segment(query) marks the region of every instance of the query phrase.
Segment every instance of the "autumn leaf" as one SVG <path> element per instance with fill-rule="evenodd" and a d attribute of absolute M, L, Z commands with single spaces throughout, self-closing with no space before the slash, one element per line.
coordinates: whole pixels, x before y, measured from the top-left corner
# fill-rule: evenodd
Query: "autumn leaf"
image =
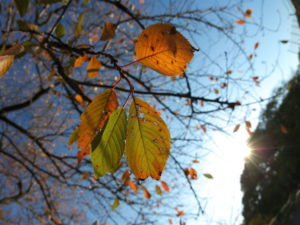
<path fill-rule="evenodd" d="M 236 24 L 241 25 L 245 24 L 245 20 L 242 19 L 240 20 L 235 21 Z"/>
<path fill-rule="evenodd" d="M 213 179 L 213 176 L 211 174 L 207 173 L 203 174 L 206 178 L 211 179 Z"/>
<path fill-rule="evenodd" d="M 131 181 L 129 179 L 128 183 L 129 187 L 137 194 L 138 194 L 138 189 L 137 185 L 136 185 Z"/>
<path fill-rule="evenodd" d="M 226 70 L 226 75 L 228 75 L 232 74 L 232 70 L 228 70 L 227 72 Z"/>
<path fill-rule="evenodd" d="M 78 156 L 78 164 L 83 159 L 80 157 L 83 157 L 89 153 L 90 144 L 96 135 L 96 132 L 100 130 L 104 126 L 105 122 L 109 116 L 118 106 L 118 101 L 116 95 L 114 91 L 110 89 L 103 92 L 92 101 L 81 115 L 80 118 L 81 122 L 79 126 L 78 137 L 78 148 L 81 148 L 82 151 L 79 151 Z"/>
<path fill-rule="evenodd" d="M 24 51 L 24 47 L 20 44 L 15 44 L 15 45 L 8 49 L 3 52 L 0 56 L 0 78 L 8 71 L 12 64 L 14 60 L 14 57 Z"/>
<path fill-rule="evenodd" d="M 256 42 L 254 46 L 254 49 L 257 49 L 259 46 L 259 42 Z"/>
<path fill-rule="evenodd" d="M 57 37 L 60 38 L 64 36 L 66 32 L 66 31 L 64 27 L 61 23 L 59 23 L 56 28 L 55 30 L 56 34 Z"/>
<path fill-rule="evenodd" d="M 81 180 L 85 180 L 89 175 L 89 173 L 85 172 L 84 171 L 81 177 Z"/>
<path fill-rule="evenodd" d="M 191 162 L 195 163 L 199 163 L 199 160 L 195 159 Z"/>
<path fill-rule="evenodd" d="M 119 201 L 120 200 L 116 197 L 112 206 L 111 209 L 113 211 L 120 205 Z"/>
<path fill-rule="evenodd" d="M 136 43 L 135 49 L 136 51 L 137 61 L 163 75 L 170 76 L 177 76 L 183 74 L 187 67 L 186 63 L 190 63 L 193 57 L 193 51 L 195 50 L 185 37 L 179 33 L 173 25 L 167 24 L 155 24 L 146 28 L 139 36 Z"/>
<path fill-rule="evenodd" d="M 126 121 L 127 123 L 125 111 L 121 108 L 120 108 L 111 113 L 103 131 L 98 133 L 94 139 L 91 144 L 91 160 L 93 165 L 95 177 L 97 180 L 100 176 L 104 176 L 108 172 L 114 172 L 119 167 L 119 163 L 123 155 L 124 149 L 124 142 L 126 134 Z"/>
<path fill-rule="evenodd" d="M 237 132 L 239 130 L 240 126 L 240 124 L 237 124 L 234 129 L 233 132 Z"/>
<path fill-rule="evenodd" d="M 78 133 L 79 129 L 77 128 L 75 128 L 72 133 L 68 140 L 68 146 L 70 146 L 77 141 L 78 137 Z"/>
<path fill-rule="evenodd" d="M 169 188 L 166 182 L 165 181 L 161 181 L 161 185 L 164 190 L 164 191 L 168 193 L 169 192 Z"/>
<path fill-rule="evenodd" d="M 106 22 L 103 27 L 101 33 L 100 40 L 104 41 L 114 38 L 115 34 L 115 31 L 117 27 L 115 24 L 108 22 Z"/>
<path fill-rule="evenodd" d="M 130 172 L 127 170 L 122 174 L 121 179 L 124 185 L 128 185 L 128 183 L 130 179 L 129 176 L 130 178 Z"/>
<path fill-rule="evenodd" d="M 142 191 L 143 189 L 144 197 L 149 200 L 150 200 L 151 196 L 151 195 L 146 188 L 147 187 L 142 186 Z"/>
<path fill-rule="evenodd" d="M 176 207 L 177 215 L 179 217 L 184 215 L 184 211 L 180 210 L 179 211 Z"/>
<path fill-rule="evenodd" d="M 284 134 L 288 134 L 288 132 L 287 128 L 283 125 L 281 123 L 280 128 L 282 133 Z"/>
<path fill-rule="evenodd" d="M 191 179 L 196 180 L 197 180 L 197 173 L 195 169 L 191 168 L 190 167 L 189 172 Z"/>
<path fill-rule="evenodd" d="M 160 187 L 157 185 L 156 184 L 155 189 L 156 193 L 160 196 L 162 196 L 162 192 Z"/>
<path fill-rule="evenodd" d="M 244 16 L 247 18 L 251 18 L 252 12 L 253 11 L 249 8 L 245 11 Z"/>
<path fill-rule="evenodd" d="M 98 59 L 94 56 L 92 56 L 89 63 L 87 68 L 88 76 L 93 79 L 94 79 L 98 72 L 101 66 L 101 64 Z"/>
<path fill-rule="evenodd" d="M 159 180 L 170 153 L 171 142 L 170 135 L 168 128 L 164 121 L 161 118 L 159 113 L 146 102 L 138 98 L 134 98 L 129 109 L 127 133 L 125 148 L 125 156 L 129 167 L 137 179 L 146 179 L 149 175 L 154 179 Z"/>
<path fill-rule="evenodd" d="M 247 128 L 251 128 L 251 122 L 249 121 L 245 121 L 245 124 Z"/>
<path fill-rule="evenodd" d="M 75 68 L 81 66 L 83 62 L 89 61 L 88 60 L 88 55 L 86 54 L 82 55 L 84 56 L 79 56 L 75 61 L 74 66 Z"/>
<path fill-rule="evenodd" d="M 190 173 L 188 168 L 184 168 L 184 172 L 185 176 L 189 176 Z"/>
<path fill-rule="evenodd" d="M 172 219 L 170 219 L 168 220 L 169 224 L 169 225 L 173 225 L 173 223 Z"/>

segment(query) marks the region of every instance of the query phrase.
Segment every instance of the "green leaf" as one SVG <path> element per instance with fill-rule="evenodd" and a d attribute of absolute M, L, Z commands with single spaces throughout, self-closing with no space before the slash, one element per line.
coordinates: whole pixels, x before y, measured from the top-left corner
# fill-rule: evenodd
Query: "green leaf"
<path fill-rule="evenodd" d="M 108 172 L 114 172 L 118 167 L 124 151 L 124 142 L 126 134 L 126 121 L 127 123 L 125 111 L 121 108 L 120 108 L 112 112 L 105 126 L 102 131 L 98 133 L 94 139 L 91 144 L 91 160 L 93 165 L 95 177 L 97 180 L 100 176 L 104 176 Z"/>
<path fill-rule="evenodd" d="M 153 109 L 149 104 L 142 100 L 134 97 L 129 110 L 127 134 L 125 149 L 125 156 L 129 167 L 137 179 L 146 179 L 149 175 L 154 179 L 159 180 L 162 172 L 165 166 L 170 153 L 171 141 L 170 134 L 167 126 L 160 116 L 160 113 Z"/>
<path fill-rule="evenodd" d="M 211 179 L 213 179 L 213 176 L 211 174 L 207 173 L 203 174 L 206 178 Z"/>
<path fill-rule="evenodd" d="M 72 133 L 70 137 L 69 138 L 68 142 L 68 146 L 70 146 L 77 141 L 78 137 L 78 134 L 79 128 L 75 128 Z"/>
<path fill-rule="evenodd" d="M 29 7 L 30 0 L 14 0 L 15 3 L 21 17 L 22 17 L 26 14 Z"/>
<path fill-rule="evenodd" d="M 160 196 L 162 196 L 162 192 L 161 188 L 157 185 L 155 187 L 156 193 Z"/>
<path fill-rule="evenodd" d="M 113 204 L 111 209 L 112 209 L 113 212 L 120 204 L 119 203 L 119 199 L 116 197 Z"/>
<path fill-rule="evenodd" d="M 56 35 L 59 39 L 60 38 L 64 36 L 66 32 L 64 27 L 60 22 L 56 28 L 55 33 L 56 31 Z"/>

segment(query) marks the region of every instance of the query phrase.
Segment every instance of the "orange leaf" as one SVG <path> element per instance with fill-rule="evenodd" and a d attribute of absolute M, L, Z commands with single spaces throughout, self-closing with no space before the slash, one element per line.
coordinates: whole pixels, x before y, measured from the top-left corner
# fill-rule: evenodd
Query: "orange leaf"
<path fill-rule="evenodd" d="M 151 196 L 151 195 L 148 191 L 143 185 L 142 188 L 144 193 L 144 197 L 149 200 L 150 200 Z"/>
<path fill-rule="evenodd" d="M 240 20 L 235 21 L 236 24 L 241 25 L 245 24 L 245 20 L 242 19 Z"/>
<path fill-rule="evenodd" d="M 75 96 L 75 100 L 80 103 L 80 106 L 83 107 L 84 105 L 84 101 L 81 95 L 80 96 L 79 94 Z"/>
<path fill-rule="evenodd" d="M 98 72 L 101 66 L 101 64 L 98 59 L 94 56 L 92 56 L 89 63 L 87 68 L 88 76 L 93 79 L 94 79 Z"/>
<path fill-rule="evenodd" d="M 100 40 L 106 41 L 107 40 L 114 38 L 116 29 L 117 28 L 115 24 L 108 22 L 106 22 L 103 27 L 101 33 Z"/>
<path fill-rule="evenodd" d="M 288 134 L 288 132 L 287 128 L 283 125 L 281 123 L 280 128 L 282 133 L 284 134 Z"/>
<path fill-rule="evenodd" d="M 255 49 L 257 49 L 259 45 L 259 42 L 256 42 L 254 48 Z"/>
<path fill-rule="evenodd" d="M 249 7 L 245 12 L 244 15 L 246 18 L 251 18 L 252 11 Z"/>
<path fill-rule="evenodd" d="M 253 54 L 250 54 L 249 57 L 250 61 L 253 57 Z"/>
<path fill-rule="evenodd" d="M 195 159 L 191 162 L 195 163 L 199 163 L 199 160 Z"/>
<path fill-rule="evenodd" d="M 226 75 L 228 75 L 232 74 L 232 70 L 228 70 L 227 72 L 226 70 Z"/>
<path fill-rule="evenodd" d="M 208 132 L 207 131 L 207 129 L 206 129 L 204 124 L 201 124 L 201 127 L 204 133 Z"/>
<path fill-rule="evenodd" d="M 199 125 L 196 125 L 195 128 L 197 130 L 199 130 Z"/>
<path fill-rule="evenodd" d="M 169 224 L 169 225 L 173 225 L 172 219 L 170 219 L 168 220 Z"/>
<path fill-rule="evenodd" d="M 96 135 L 96 132 L 100 130 L 104 126 L 105 122 L 109 116 L 113 111 L 117 109 L 118 105 L 118 101 L 115 92 L 110 89 L 103 92 L 92 101 L 81 115 L 80 118 L 81 122 L 79 126 L 78 137 L 78 148 L 81 148 L 81 151 L 78 152 L 78 159 L 79 163 L 85 156 L 89 154 L 90 144 Z"/>
<path fill-rule="evenodd" d="M 233 132 L 237 132 L 239 130 L 240 126 L 240 124 L 237 124 L 235 127 Z"/>
<path fill-rule="evenodd" d="M 127 170 L 122 174 L 121 179 L 122 180 L 124 185 L 128 185 L 129 179 L 130 181 L 129 175 L 130 177 L 130 173 L 129 170 Z"/>
<path fill-rule="evenodd" d="M 251 138 L 252 135 L 252 132 L 251 132 L 249 127 L 246 127 L 246 130 Z"/>
<path fill-rule="evenodd" d="M 89 175 L 89 173 L 85 172 L 83 172 L 81 179 L 81 180 L 85 180 Z"/>
<path fill-rule="evenodd" d="M 204 102 L 205 101 L 201 100 L 200 105 L 203 106 L 204 106 Z"/>
<path fill-rule="evenodd" d="M 81 66 L 83 62 L 89 61 L 88 60 L 88 55 L 86 54 L 82 55 L 84 56 L 79 56 L 75 61 L 74 66 L 75 68 Z"/>
<path fill-rule="evenodd" d="M 195 169 L 191 168 L 189 169 L 189 173 L 191 177 L 192 178 L 190 179 L 197 180 L 197 173 Z"/>
<path fill-rule="evenodd" d="M 136 51 L 137 61 L 163 75 L 168 76 L 177 76 L 183 74 L 187 67 L 186 63 L 190 63 L 193 57 L 193 51 L 195 50 L 185 37 L 179 33 L 173 25 L 167 24 L 155 24 L 146 28 L 139 36 L 136 43 L 135 49 Z"/>
<path fill-rule="evenodd" d="M 180 210 L 179 211 L 176 207 L 177 215 L 179 217 L 184 215 L 184 211 Z"/>
<path fill-rule="evenodd" d="M 128 183 L 129 187 L 137 194 L 138 194 L 138 189 L 137 185 L 136 185 L 131 181 L 129 179 Z"/>
<path fill-rule="evenodd" d="M 166 182 L 165 181 L 161 181 L 161 185 L 164 190 L 164 191 L 168 193 L 169 192 L 169 188 Z"/>
<path fill-rule="evenodd" d="M 249 121 L 245 121 L 246 126 L 247 128 L 251 128 L 251 122 Z"/>

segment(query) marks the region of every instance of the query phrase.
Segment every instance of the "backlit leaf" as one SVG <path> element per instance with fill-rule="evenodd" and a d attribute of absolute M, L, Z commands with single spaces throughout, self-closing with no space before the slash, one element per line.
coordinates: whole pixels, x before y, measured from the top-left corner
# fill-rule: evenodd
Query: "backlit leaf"
<path fill-rule="evenodd" d="M 77 128 L 75 128 L 72 133 L 68 140 L 68 146 L 70 146 L 77 141 L 78 137 L 78 133 L 79 129 Z"/>
<path fill-rule="evenodd" d="M 237 124 L 234 129 L 233 132 L 237 132 L 239 130 L 240 126 L 240 124 Z"/>
<path fill-rule="evenodd" d="M 170 219 L 168 220 L 169 224 L 169 225 L 173 225 L 172 219 Z"/>
<path fill-rule="evenodd" d="M 245 20 L 242 19 L 240 20 L 235 21 L 236 24 L 241 25 L 245 24 Z"/>
<path fill-rule="evenodd" d="M 56 28 L 55 33 L 56 31 L 56 35 L 59 39 L 60 38 L 64 36 L 66 32 L 64 27 L 60 22 Z"/>
<path fill-rule="evenodd" d="M 113 172 L 119 167 L 119 163 L 122 157 L 124 150 L 124 142 L 126 134 L 126 116 L 125 112 L 121 107 L 113 112 L 111 114 L 103 131 L 98 133 L 94 139 L 91 144 L 91 160 L 93 165 L 95 177 L 97 180 L 100 176 L 104 176 L 108 172 Z"/>
<path fill-rule="evenodd" d="M 161 196 L 162 196 L 162 192 L 161 188 L 157 185 L 156 184 L 155 189 L 156 193 Z"/>
<path fill-rule="evenodd" d="M 191 162 L 195 163 L 199 163 L 199 160 L 195 159 Z"/>
<path fill-rule="evenodd" d="M 125 148 L 125 156 L 129 167 L 137 179 L 146 179 L 149 175 L 154 179 L 159 180 L 162 172 L 165 166 L 170 153 L 171 140 L 169 131 L 167 126 L 160 116 L 160 113 L 158 112 L 147 103 L 141 99 L 135 98 L 132 102 L 129 111 L 127 133 Z"/>
<path fill-rule="evenodd" d="M 129 179 L 128 183 L 129 187 L 137 194 L 138 194 L 138 190 L 137 185 L 136 185 L 131 181 Z"/>
<path fill-rule="evenodd" d="M 244 16 L 247 18 L 251 18 L 252 12 L 253 11 L 249 8 L 245 11 Z"/>
<path fill-rule="evenodd" d="M 168 76 L 177 76 L 183 74 L 187 67 L 186 63 L 190 63 L 193 57 L 193 50 L 195 50 L 185 37 L 179 33 L 173 25 L 167 24 L 155 24 L 146 28 L 139 36 L 136 43 L 135 49 L 136 51 L 137 61 L 161 74 Z"/>
<path fill-rule="evenodd" d="M 79 16 L 77 20 L 78 21 L 75 27 L 75 36 L 81 35 L 79 34 L 82 32 L 83 28 L 82 24 L 84 20 L 85 16 L 85 14 L 83 11 Z"/>
<path fill-rule="evenodd" d="M 121 179 L 124 185 L 128 185 L 128 183 L 130 179 L 129 176 L 130 178 L 130 172 L 127 170 L 122 174 Z"/>
<path fill-rule="evenodd" d="M 189 173 L 191 177 L 192 178 L 190 179 L 197 180 L 197 173 L 195 169 L 191 168 L 189 169 Z"/>
<path fill-rule="evenodd" d="M 103 27 L 101 33 L 100 40 L 106 41 L 107 40 L 114 38 L 115 34 L 115 32 L 116 28 L 117 28 L 115 24 L 108 22 L 106 22 Z"/>
<path fill-rule="evenodd" d="M 98 59 L 94 56 L 92 56 L 89 63 L 87 68 L 88 76 L 93 79 L 94 79 L 98 72 L 101 66 L 101 64 Z"/>
<path fill-rule="evenodd" d="M 78 146 L 82 151 L 78 152 L 79 157 L 83 157 L 89 153 L 90 144 L 96 135 L 96 132 L 100 130 L 104 126 L 105 122 L 109 116 L 113 111 L 117 109 L 118 105 L 118 101 L 116 95 L 114 91 L 110 89 L 103 92 L 92 101 L 81 115 L 80 118 L 81 122 L 79 126 L 78 137 Z M 83 158 L 78 158 L 79 162 Z"/>
<path fill-rule="evenodd" d="M 24 47 L 20 44 L 15 44 L 15 45 L 4 51 L 0 56 L 0 78 L 8 71 L 12 64 L 14 60 L 14 57 L 24 51 Z"/>
<path fill-rule="evenodd" d="M 75 60 L 74 67 L 78 67 L 82 65 L 82 63 L 88 61 L 88 55 L 86 54 L 82 55 L 84 56 L 80 56 Z"/>
<path fill-rule="evenodd" d="M 245 124 L 247 128 L 251 128 L 251 122 L 249 121 L 245 121 Z"/>
<path fill-rule="evenodd" d="M 75 99 L 79 104 L 80 102 L 80 106 L 83 107 L 84 105 L 84 101 L 81 95 L 77 95 L 76 94 Z"/>
<path fill-rule="evenodd" d="M 207 173 L 203 174 L 206 178 L 211 179 L 213 179 L 213 176 L 211 174 Z"/>
<path fill-rule="evenodd" d="M 144 197 L 149 200 L 150 200 L 151 196 L 151 195 L 146 188 L 147 187 L 142 186 L 142 191 L 143 189 Z"/>
<path fill-rule="evenodd" d="M 169 192 L 169 188 L 166 182 L 165 181 L 161 181 L 161 185 L 164 190 L 164 191 L 168 193 Z"/>
<path fill-rule="evenodd" d="M 116 197 L 113 204 L 111 208 L 113 212 L 120 204 L 119 201 L 120 200 Z"/>
<path fill-rule="evenodd" d="M 254 49 L 257 49 L 259 46 L 259 42 L 256 42 L 254 46 Z"/>
<path fill-rule="evenodd" d="M 179 217 L 184 215 L 184 211 L 180 210 L 179 211 L 176 207 L 177 215 Z"/>
<path fill-rule="evenodd" d="M 27 13 L 29 6 L 30 0 L 14 0 L 15 3 L 21 17 L 22 17 Z"/>
<path fill-rule="evenodd" d="M 283 125 L 281 123 L 280 128 L 282 133 L 284 134 L 288 134 L 288 132 L 287 128 Z"/>

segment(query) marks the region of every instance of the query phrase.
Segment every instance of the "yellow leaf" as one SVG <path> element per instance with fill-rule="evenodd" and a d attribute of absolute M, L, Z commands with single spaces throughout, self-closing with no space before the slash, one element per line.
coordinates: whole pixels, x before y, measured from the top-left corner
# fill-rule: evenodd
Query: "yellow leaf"
<path fill-rule="evenodd" d="M 157 194 L 161 196 L 162 196 L 162 192 L 160 187 L 157 185 L 156 184 L 155 189 Z"/>
<path fill-rule="evenodd" d="M 206 178 L 211 179 L 213 179 L 213 176 L 211 174 L 207 173 L 203 174 Z"/>
<path fill-rule="evenodd" d="M 80 103 L 80 106 L 83 107 L 84 105 L 84 101 L 81 95 L 79 95 L 79 94 L 75 96 L 75 100 L 79 103 Z"/>
<path fill-rule="evenodd" d="M 81 115 L 80 118 L 81 122 L 79 126 L 78 137 L 78 147 L 82 149 L 82 152 L 80 151 L 79 155 L 84 157 L 85 155 L 89 153 L 90 144 L 96 135 L 96 132 L 100 130 L 104 126 L 105 122 L 109 116 L 113 111 L 117 109 L 118 105 L 118 101 L 116 95 L 114 91 L 110 89 L 103 92 L 92 101 Z M 79 162 L 83 158 L 78 158 Z"/>
<path fill-rule="evenodd" d="M 116 197 L 112 206 L 112 211 L 113 211 L 120 205 L 119 201 L 120 200 Z"/>
<path fill-rule="evenodd" d="M 107 40 L 114 38 L 115 35 L 116 25 L 109 22 L 106 22 L 103 27 L 101 33 L 100 40 L 106 41 Z"/>
<path fill-rule="evenodd" d="M 2 55 L 4 56 L 0 56 L 0 78 L 6 73 L 11 66 L 13 62 L 14 58 L 14 55 Z"/>
<path fill-rule="evenodd" d="M 144 193 L 144 197 L 149 200 L 150 200 L 151 196 L 151 195 L 148 191 L 143 185 L 142 188 Z"/>
<path fill-rule="evenodd" d="M 158 112 L 147 103 L 141 99 L 135 98 L 132 102 L 129 110 L 126 142 L 125 147 L 125 156 L 129 167 L 137 179 L 146 179 L 149 175 L 154 179 L 159 180 L 170 153 L 171 141 L 170 134 L 167 126 L 160 116 Z"/>
<path fill-rule="evenodd" d="M 84 56 L 79 56 L 75 61 L 74 66 L 75 68 L 81 66 L 83 62 L 89 61 L 88 60 L 88 55 L 86 54 L 82 55 Z"/>
<path fill-rule="evenodd" d="M 148 27 L 140 34 L 138 38 L 135 46 L 137 59 L 140 63 L 156 71 L 157 72 L 167 76 L 177 76 L 183 74 L 187 67 L 186 63 L 190 63 L 193 57 L 193 52 L 194 48 L 192 46 L 184 36 L 179 33 L 173 25 L 167 24 L 155 24 Z"/>
<path fill-rule="evenodd" d="M 72 133 L 70 137 L 69 138 L 68 142 L 68 146 L 70 146 L 77 141 L 78 137 L 78 130 L 80 129 L 76 128 L 75 128 Z"/>
<path fill-rule="evenodd" d="M 87 68 L 88 76 L 93 79 L 94 79 L 98 72 L 101 66 L 101 64 L 98 59 L 94 56 L 92 56 L 89 63 Z"/>
<path fill-rule="evenodd" d="M 0 78 L 8 71 L 12 64 L 14 60 L 14 57 L 24 51 L 24 47 L 23 46 L 19 44 L 15 44 L 15 45 L 3 52 L 0 56 Z"/>

